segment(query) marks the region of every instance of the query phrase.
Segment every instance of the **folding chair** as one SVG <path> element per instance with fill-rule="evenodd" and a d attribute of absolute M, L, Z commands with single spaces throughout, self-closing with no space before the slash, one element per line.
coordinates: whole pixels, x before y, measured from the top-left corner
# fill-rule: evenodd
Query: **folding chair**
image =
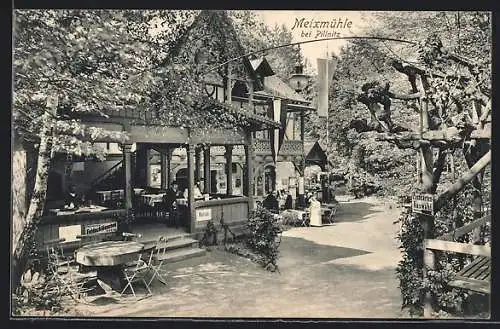
<path fill-rule="evenodd" d="M 325 217 L 326 223 L 327 224 L 333 224 L 334 222 L 335 215 L 337 210 L 337 207 L 335 206 L 329 206 Z"/>
<path fill-rule="evenodd" d="M 123 270 L 125 279 L 128 282 L 120 294 L 122 296 L 129 287 L 135 298 L 136 296 L 133 286 L 133 283 L 140 281 L 142 282 L 148 291 L 151 296 L 152 294 L 148 284 L 145 279 L 146 276 L 149 271 L 149 266 L 142 259 L 142 254 L 140 254 L 138 260 L 134 262 L 128 263 L 125 266 Z"/>
<path fill-rule="evenodd" d="M 93 278 L 97 278 L 97 273 L 96 272 L 84 274 L 78 272 L 78 266 L 72 266 L 71 259 L 64 256 L 60 242 L 64 242 L 64 239 L 59 239 L 59 245 L 53 242 L 49 245 L 47 247 L 48 269 L 50 273 L 45 289 L 49 291 L 55 291 L 62 296 L 67 294 L 72 298 L 77 301 L 85 296 L 91 289 L 86 288 L 85 285 Z"/>
<path fill-rule="evenodd" d="M 151 270 L 153 274 L 149 282 L 150 285 L 154 278 L 157 277 L 159 281 L 166 285 L 166 281 L 164 277 L 160 273 L 163 263 L 166 259 L 167 243 L 167 237 L 160 236 L 156 242 L 156 246 L 152 249 L 148 263 L 148 265 Z"/>
<path fill-rule="evenodd" d="M 303 212 L 301 216 L 299 215 L 300 216 L 299 219 L 300 226 L 305 227 L 309 227 L 310 222 L 309 213 L 307 212 Z"/>

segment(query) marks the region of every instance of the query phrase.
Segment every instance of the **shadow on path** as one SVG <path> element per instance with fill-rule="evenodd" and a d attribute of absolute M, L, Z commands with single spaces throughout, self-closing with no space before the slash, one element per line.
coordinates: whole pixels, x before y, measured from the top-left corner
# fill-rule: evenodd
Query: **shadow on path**
<path fill-rule="evenodd" d="M 358 202 L 352 202 L 340 203 L 340 205 L 335 216 L 335 222 L 356 222 L 364 220 L 369 216 L 375 215 L 375 214 L 383 212 L 382 210 L 378 210 L 376 205 L 369 203 L 360 201 Z"/>
<path fill-rule="evenodd" d="M 280 247 L 280 254 L 279 265 L 280 269 L 302 265 L 321 263 L 337 259 L 362 255 L 370 253 L 370 252 L 358 249 L 333 246 L 319 244 L 305 239 L 293 237 L 283 237 Z M 313 229 L 322 229 L 320 228 L 310 228 Z"/>

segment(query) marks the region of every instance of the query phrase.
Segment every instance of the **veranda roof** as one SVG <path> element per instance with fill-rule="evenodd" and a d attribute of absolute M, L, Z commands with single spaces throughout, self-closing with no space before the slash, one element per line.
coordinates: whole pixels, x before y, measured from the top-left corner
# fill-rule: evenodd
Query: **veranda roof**
<path fill-rule="evenodd" d="M 265 129 L 277 129 L 281 127 L 280 123 L 263 116 L 253 113 L 248 105 L 242 108 L 233 104 L 223 103 L 215 99 L 207 97 L 203 102 L 202 109 L 208 109 L 206 108 L 216 107 L 227 111 L 233 115 L 237 117 L 242 117 L 252 126 L 258 130 Z"/>

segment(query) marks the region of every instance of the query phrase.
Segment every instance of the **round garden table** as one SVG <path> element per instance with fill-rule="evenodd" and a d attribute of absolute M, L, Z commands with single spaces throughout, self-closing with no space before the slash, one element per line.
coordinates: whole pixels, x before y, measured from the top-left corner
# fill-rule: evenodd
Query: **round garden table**
<path fill-rule="evenodd" d="M 76 262 L 82 265 L 96 268 L 97 272 L 97 278 L 109 285 L 115 290 L 120 292 L 123 286 L 123 281 L 124 275 L 122 266 L 126 263 L 138 260 L 139 254 L 144 248 L 143 244 L 133 241 L 106 241 L 85 246 L 77 250 L 75 256 Z"/>

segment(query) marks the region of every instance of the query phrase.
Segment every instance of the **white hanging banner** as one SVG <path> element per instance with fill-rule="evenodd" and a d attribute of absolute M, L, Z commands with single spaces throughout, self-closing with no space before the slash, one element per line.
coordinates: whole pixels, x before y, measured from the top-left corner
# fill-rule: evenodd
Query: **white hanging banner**
<path fill-rule="evenodd" d="M 279 122 L 280 122 L 281 110 L 281 99 L 275 99 L 277 100 L 273 100 L 273 117 L 274 121 Z M 277 157 L 279 145 L 279 129 L 275 129 L 274 131 L 273 138 L 273 149 L 274 147 L 273 157 L 274 163 L 277 163 Z"/>
<path fill-rule="evenodd" d="M 317 58 L 318 78 L 318 83 L 319 87 L 318 94 L 318 106 L 317 110 L 318 116 L 323 117 L 327 117 L 328 108 L 329 86 L 333 78 L 334 73 L 336 66 L 336 61 L 329 59 Z"/>

